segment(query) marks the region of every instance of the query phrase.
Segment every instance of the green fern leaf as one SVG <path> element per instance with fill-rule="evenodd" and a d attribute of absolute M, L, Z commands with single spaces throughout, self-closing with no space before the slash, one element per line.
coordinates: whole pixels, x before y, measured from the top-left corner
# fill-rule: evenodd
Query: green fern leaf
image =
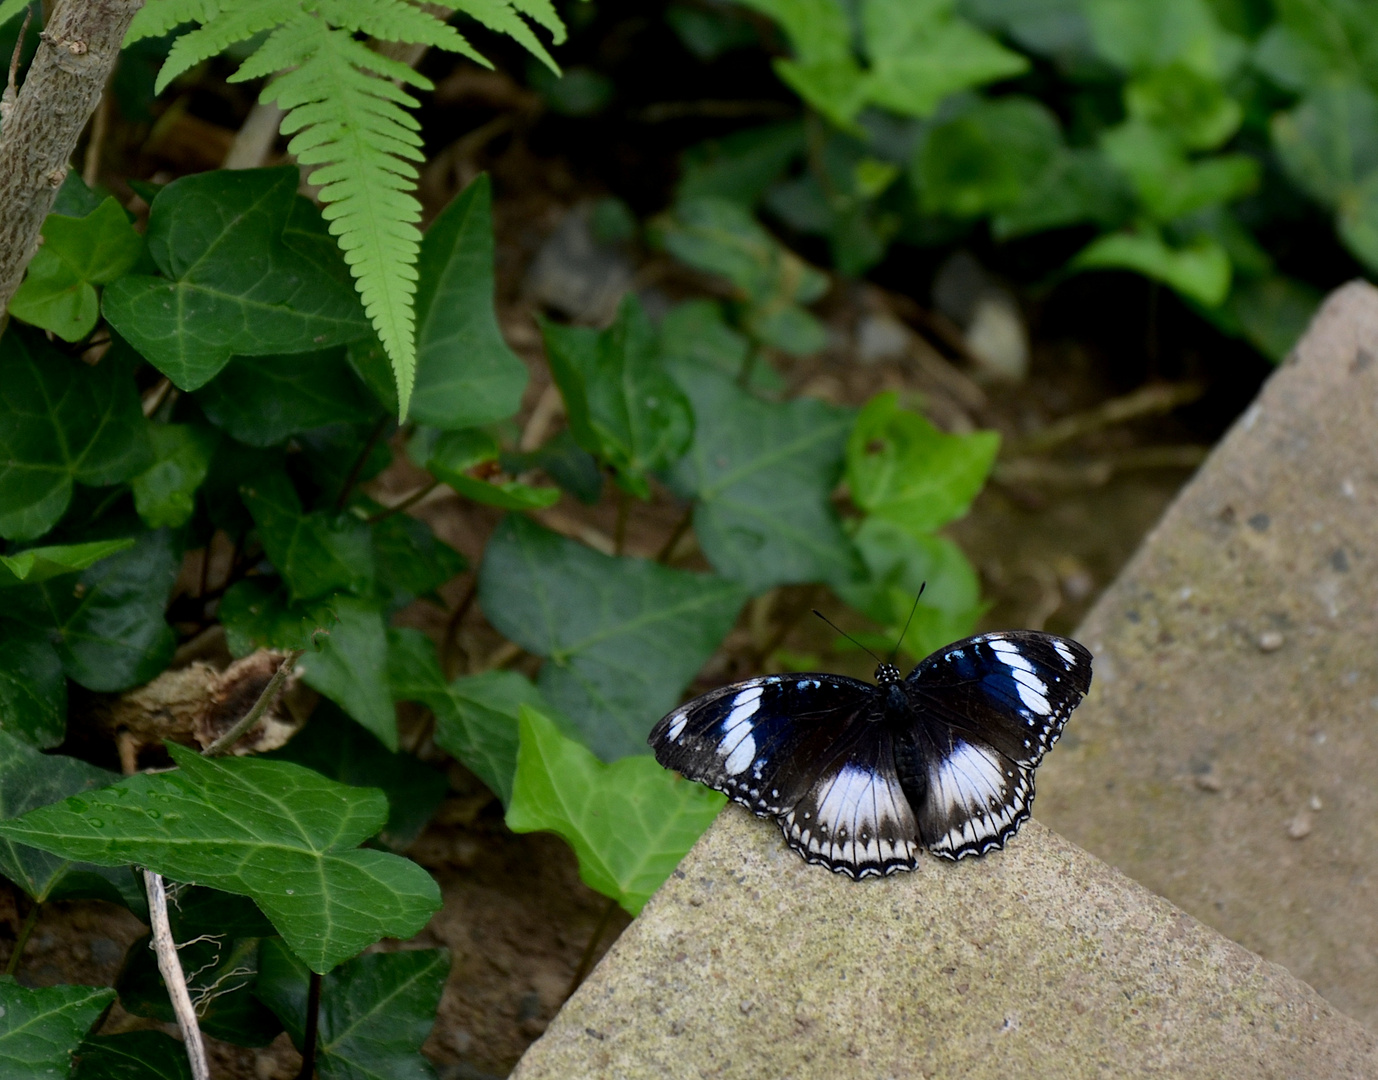
<path fill-rule="evenodd" d="M 486 27 L 511 37 L 553 70 L 559 70 L 530 25 L 544 27 L 558 43 L 566 34 L 550 0 L 462 0 L 443 9 L 413 0 L 148 0 L 128 39 L 165 34 L 184 24 L 196 24 L 176 40 L 156 81 L 159 92 L 182 73 L 232 45 L 264 34 L 262 41 L 230 79 L 236 82 L 277 75 L 260 96 L 261 102 L 276 102 L 285 113 L 280 130 L 291 138 L 288 149 L 304 166 L 314 166 L 306 181 L 317 186 L 323 214 L 350 267 L 366 311 L 391 362 L 397 382 L 400 414 L 404 417 L 415 377 L 414 304 L 421 206 L 412 193 L 422 155 L 419 125 L 409 111 L 419 103 L 404 87 L 431 90 L 431 82 L 410 67 L 374 52 L 359 37 L 426 45 L 456 53 L 491 67 L 460 33 L 432 12 L 461 9 Z"/>
<path fill-rule="evenodd" d="M 136 14 L 124 41 L 125 46 L 146 38 L 164 36 L 179 26 L 191 23 L 205 24 L 218 16 L 220 4 L 217 0 L 148 0 Z"/>
<path fill-rule="evenodd" d="M 561 70 L 514 8 L 512 0 L 458 0 L 452 4 L 454 9 L 467 14 L 489 29 L 510 36 L 540 60 L 556 74 Z"/>

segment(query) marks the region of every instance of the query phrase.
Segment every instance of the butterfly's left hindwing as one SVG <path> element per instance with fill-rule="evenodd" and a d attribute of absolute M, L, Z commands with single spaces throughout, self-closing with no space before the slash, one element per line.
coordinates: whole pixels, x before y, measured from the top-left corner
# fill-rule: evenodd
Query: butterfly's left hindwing
<path fill-rule="evenodd" d="M 760 816 L 777 816 L 792 808 L 817 778 L 817 763 L 846 726 L 871 706 L 876 692 L 869 684 L 843 676 L 828 674 L 794 674 L 765 676 L 726 686 L 690 701 L 658 722 L 647 739 L 661 765 L 722 792 Z"/>

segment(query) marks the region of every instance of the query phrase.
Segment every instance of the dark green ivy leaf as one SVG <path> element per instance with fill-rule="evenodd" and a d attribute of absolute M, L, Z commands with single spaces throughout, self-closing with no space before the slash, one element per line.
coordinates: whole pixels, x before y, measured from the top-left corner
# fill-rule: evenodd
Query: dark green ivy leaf
<path fill-rule="evenodd" d="M 302 657 L 296 666 L 304 682 L 336 703 L 393 751 L 398 750 L 396 714 L 387 679 L 388 648 L 383 614 L 375 602 L 351 596 L 340 596 L 332 605 L 337 619 L 327 634 L 317 638 L 318 650 Z"/>
<path fill-rule="evenodd" d="M 371 528 L 374 553 L 375 585 L 378 595 L 390 609 L 400 608 L 418 597 L 435 596 L 437 589 L 465 570 L 468 564 L 463 555 L 437 537 L 426 523 L 404 513 L 395 513 L 376 522 Z"/>
<path fill-rule="evenodd" d="M 141 887 L 128 866 L 104 867 L 69 860 L 7 839 L 0 839 L 0 872 L 37 902 L 61 899 L 100 899 L 122 904 L 139 913 L 143 906 Z M 17 817 L 33 809 L 79 793 L 92 791 L 118 781 L 119 776 L 72 757 L 46 754 L 0 730 L 0 820 Z"/>
<path fill-rule="evenodd" d="M 369 954 L 344 963 L 322 981 L 316 1070 L 323 1080 L 433 1080 L 434 1070 L 419 1050 L 431 1032 L 451 961 L 446 950 L 432 949 Z M 299 1049 L 303 1044 L 310 972 L 279 942 L 270 938 L 261 943 L 257 994 L 278 1016 Z"/>
<path fill-rule="evenodd" d="M 311 601 L 290 602 L 286 589 L 278 580 L 253 577 L 237 583 L 229 588 L 222 599 L 218 613 L 232 656 L 241 657 L 259 648 L 287 650 L 318 648 L 320 642 L 336 623 L 335 607 L 341 595 L 333 593 Z"/>
<path fill-rule="evenodd" d="M 654 722 L 676 704 L 684 687 L 721 643 L 745 599 L 745 590 L 723 578 L 671 569 L 643 559 L 605 556 L 520 517 L 508 516 L 490 539 L 479 574 L 479 600 L 488 619 L 507 637 L 545 659 L 537 684 L 553 706 L 572 720 L 593 750 L 606 760 L 646 752 L 645 738 Z"/>
<path fill-rule="evenodd" d="M 478 177 L 438 215 L 423 237 L 417 265 L 417 372 L 409 411 L 416 421 L 449 430 L 481 426 L 511 416 L 518 408 L 529 376 L 525 366 L 504 342 L 494 314 L 494 246 L 491 221 L 491 187 L 486 175 Z"/>
<path fill-rule="evenodd" d="M 19 985 L 11 975 L 1 975 L 0 980 L 0 1060 L 6 1065 L 5 1080 L 49 1080 L 69 1074 L 72 1055 L 85 1034 L 115 998 L 113 989 L 65 985 L 31 989 Z"/>
<path fill-rule="evenodd" d="M 161 1031 L 142 1030 L 113 1035 L 94 1035 L 82 1042 L 77 1051 L 77 1062 L 71 1080 L 192 1080 L 185 1043 Z"/>
<path fill-rule="evenodd" d="M 118 691 L 150 680 L 166 667 L 176 646 L 175 634 L 164 618 L 164 610 L 182 559 L 180 535 L 164 528 L 139 535 L 133 546 L 98 562 L 78 574 L 55 577 L 17 593 L 17 609 L 34 625 L 49 629 L 68 677 L 91 690 Z"/>
<path fill-rule="evenodd" d="M 439 432 L 433 441 L 424 437 L 430 433 L 423 429 L 415 443 L 417 450 L 424 443 L 430 443 L 424 466 L 437 478 L 459 494 L 476 502 L 512 510 L 536 509 L 550 506 L 559 501 L 560 493 L 556 488 L 531 486 L 512 479 L 488 479 L 473 475 L 482 466 L 498 461 L 500 454 L 497 443 L 491 435 L 479 429 Z"/>
<path fill-rule="evenodd" d="M 35 584 L 60 575 L 83 570 L 102 559 L 133 546 L 134 539 L 123 538 L 66 545 L 44 546 L 26 549 L 9 556 L 0 555 L 0 587 L 24 584 Z"/>
<path fill-rule="evenodd" d="M 195 495 L 208 473 L 218 436 L 213 430 L 202 425 L 156 424 L 149 427 L 156 461 L 149 469 L 134 478 L 132 483 L 135 505 L 140 517 L 150 529 L 186 524 L 195 510 Z"/>
<path fill-rule="evenodd" d="M 109 787 L 42 807 L 0 825 L 0 835 L 68 857 L 112 865 L 134 862 L 176 881 L 190 881 L 251 897 L 298 956 L 321 974 L 385 936 L 405 939 L 417 933 L 440 905 L 439 887 L 422 868 L 399 856 L 355 846 L 377 833 L 387 818 L 387 802 L 381 792 L 338 784 L 291 763 L 250 758 L 208 759 L 171 742 L 167 747 L 178 768 L 166 773 L 132 775 Z"/>
<path fill-rule="evenodd" d="M 40 629 L 8 619 L 0 619 L 0 656 L 5 657 L 0 672 L 0 729 L 20 737 L 37 747 L 48 748 L 61 744 L 65 736 L 67 695 L 66 678 L 61 661 L 51 643 Z"/>
<path fill-rule="evenodd" d="M 674 371 L 691 398 L 699 427 L 693 448 L 668 475 L 671 485 L 681 496 L 697 498 L 693 529 L 714 568 L 757 594 L 779 584 L 847 580 L 858 575 L 860 566 L 829 499 L 842 471 L 843 451 L 855 414 L 806 397 L 778 405 L 762 402 L 716 372 L 679 364 Z"/>
<path fill-rule="evenodd" d="M 69 505 L 75 481 L 95 487 L 129 480 L 152 464 L 153 454 L 132 374 L 120 356 L 109 354 L 94 368 L 62 355 L 39 340 L 19 334 L 12 326 L 0 339 L 0 509 L 0 536 L 15 540 L 33 539 L 52 529 Z"/>
<path fill-rule="evenodd" d="M 240 494 L 254 520 L 265 551 L 290 588 L 293 600 L 313 599 L 338 589 L 363 595 L 371 590 L 373 581 L 373 552 L 368 525 L 350 514 L 335 515 L 323 512 L 304 514 L 299 496 L 286 474 L 278 470 L 255 479 L 241 488 Z"/>
<path fill-rule="evenodd" d="M 297 194 L 300 178 L 295 167 L 209 172 L 176 179 L 153 199 L 146 236 L 148 249 L 162 276 L 127 275 L 106 288 L 102 311 L 112 326 L 181 390 L 195 390 L 209 382 L 234 355 L 267 356 L 315 351 L 359 339 L 371 332 L 342 259 L 321 218 L 319 210 Z"/>
<path fill-rule="evenodd" d="M 292 356 L 240 357 L 231 361 L 194 396 L 209 419 L 240 442 L 261 448 L 276 445 L 293 435 L 335 423 L 364 423 L 378 420 L 380 409 L 347 362 L 344 347 Z"/>

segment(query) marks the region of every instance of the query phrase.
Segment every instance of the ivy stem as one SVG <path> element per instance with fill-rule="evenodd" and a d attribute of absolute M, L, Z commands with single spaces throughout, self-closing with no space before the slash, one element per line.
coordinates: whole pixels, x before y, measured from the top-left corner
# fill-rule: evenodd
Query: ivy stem
<path fill-rule="evenodd" d="M 338 514 L 344 511 L 348 498 L 356 485 L 364 468 L 386 427 L 389 417 L 385 414 L 377 423 L 365 445 L 353 464 L 341 488 L 335 504 L 335 513 Z"/>
<path fill-rule="evenodd" d="M 5 976 L 12 976 L 17 972 L 22 955 L 40 914 L 41 903 L 35 900 L 31 902 L 30 908 L 22 924 L 12 953 L 8 961 L 4 972 Z"/>
<path fill-rule="evenodd" d="M 373 525 L 404 511 L 419 502 L 438 486 L 440 482 L 434 479 L 412 493 L 393 506 L 387 508 L 365 519 L 366 524 Z"/>
<path fill-rule="evenodd" d="M 687 507 L 668 538 L 656 556 L 656 561 L 663 564 L 667 564 L 679 542 L 687 532 L 692 523 L 694 504 L 692 501 Z"/>
<path fill-rule="evenodd" d="M 619 487 L 617 493 L 617 501 L 614 537 L 614 554 L 619 556 L 624 553 L 630 498 L 626 491 Z"/>
<path fill-rule="evenodd" d="M 303 1058 L 301 1067 L 296 1080 L 311 1080 L 314 1074 L 318 1031 L 318 1022 L 322 983 L 322 976 L 313 970 L 309 977 L 308 997 L 302 1051 Z"/>
<path fill-rule="evenodd" d="M 283 685 L 295 664 L 305 650 L 298 649 L 289 651 L 249 712 L 203 750 L 203 756 L 214 757 L 228 752 L 246 732 L 254 726 L 274 703 Z"/>
<path fill-rule="evenodd" d="M 564 997 L 565 1002 L 569 999 L 582 983 L 591 969 L 597 947 L 605 933 L 618 906 L 617 900 L 610 898 L 586 945 Z"/>
<path fill-rule="evenodd" d="M 475 573 L 474 578 L 448 618 L 438 653 L 442 671 L 447 679 L 453 679 L 457 673 L 457 665 L 459 646 L 458 636 L 460 625 L 476 598 L 477 592 L 477 577 Z"/>
<path fill-rule="evenodd" d="M 143 875 L 149 906 L 153 943 L 160 971 L 163 977 L 183 1039 L 194 1080 L 209 1080 L 210 1074 L 203 1040 L 170 927 L 165 884 L 162 876 L 145 869 Z"/>

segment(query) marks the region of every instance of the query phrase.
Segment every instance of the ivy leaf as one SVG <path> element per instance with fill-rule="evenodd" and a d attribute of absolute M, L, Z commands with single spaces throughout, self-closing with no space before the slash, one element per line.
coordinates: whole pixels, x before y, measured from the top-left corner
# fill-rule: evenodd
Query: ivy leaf
<path fill-rule="evenodd" d="M 60 575 L 84 570 L 96 562 L 133 546 L 134 539 L 122 538 L 69 545 L 56 545 L 31 548 L 9 556 L 0 555 L 0 587 L 24 584 L 35 584 Z"/>
<path fill-rule="evenodd" d="M 512 781 L 516 766 L 518 739 L 517 720 L 522 704 L 545 707 L 540 691 L 520 672 L 496 670 L 457 678 L 447 683 L 439 667 L 432 642 L 418 629 L 389 630 L 389 680 L 396 700 L 416 701 L 430 709 L 436 720 L 434 741 L 469 769 L 507 805 L 511 799 Z"/>
<path fill-rule="evenodd" d="M 635 295 L 629 295 L 622 303 L 615 323 L 594 339 L 576 329 L 543 324 L 553 374 L 566 401 L 572 432 L 585 448 L 613 466 L 619 483 L 630 493 L 644 499 L 649 497 L 648 474 L 666 468 L 684 454 L 693 438 L 694 418 L 688 399 L 659 363 L 655 332 Z"/>
<path fill-rule="evenodd" d="M 131 547 L 99 561 L 78 574 L 52 578 L 18 594 L 17 610 L 34 625 L 50 629 L 66 675 L 92 691 L 119 691 L 151 679 L 166 667 L 177 644 L 174 632 L 164 619 L 164 610 L 181 562 L 181 544 L 176 533 L 166 529 L 140 534 Z"/>
<path fill-rule="evenodd" d="M 152 529 L 181 526 L 190 519 L 195 508 L 195 495 L 208 473 L 217 438 L 213 430 L 200 425 L 154 424 L 150 429 L 155 461 L 150 468 L 133 479 L 132 485 L 136 508 L 145 525 Z"/>
<path fill-rule="evenodd" d="M 655 720 L 675 705 L 684 687 L 714 652 L 733 623 L 746 595 L 739 586 L 717 577 L 667 568 L 643 559 L 606 556 L 519 517 L 509 516 L 490 538 L 479 574 L 479 602 L 496 629 L 534 654 L 547 658 L 537 684 L 553 707 L 570 718 L 596 752 L 607 760 L 646 752 L 645 738 Z"/>
<path fill-rule="evenodd" d="M 244 1046 L 266 1046 L 283 1030 L 272 1013 L 253 995 L 252 988 L 256 974 L 259 939 L 275 934 L 272 926 L 250 899 L 198 886 L 172 886 L 168 913 L 172 932 L 202 1030 L 213 1037 Z M 130 945 L 116 984 L 122 1007 L 132 1014 L 170 1023 L 176 1020 L 148 935 Z"/>
<path fill-rule="evenodd" d="M 77 1051 L 77 1062 L 71 1080 L 192 1080 L 185 1043 L 163 1032 L 143 1030 L 113 1035 L 94 1035 L 82 1042 Z"/>
<path fill-rule="evenodd" d="M 71 1067 L 71 1055 L 89 1029 L 114 999 L 115 991 L 105 988 L 62 985 L 33 989 L 20 986 L 11 975 L 2 975 L 0 979 L 0 1061 L 6 1062 L 6 1080 L 46 1080 L 67 1075 Z"/>
<path fill-rule="evenodd" d="M 427 470 L 459 494 L 476 502 L 512 510 L 537 509 L 553 505 L 560 500 L 560 491 L 555 488 L 530 486 L 514 480 L 500 480 L 495 482 L 472 475 L 486 465 L 499 459 L 499 449 L 493 437 L 480 429 L 443 432 L 435 439 L 425 463 Z"/>
<path fill-rule="evenodd" d="M 376 737 L 327 699 L 314 708 L 310 721 L 283 747 L 263 756 L 269 759 L 295 762 L 329 778 L 358 787 L 371 787 L 383 790 L 389 805 L 388 820 L 376 838 L 394 851 L 403 852 L 424 829 L 449 789 L 445 774 L 419 760 L 411 753 L 389 751 Z"/>
<path fill-rule="evenodd" d="M 636 916 L 727 802 L 723 795 L 688 781 L 662 768 L 649 756 L 628 757 L 608 765 L 599 761 L 587 748 L 561 734 L 553 722 L 529 706 L 521 706 L 520 747 L 513 796 L 505 821 L 514 832 L 550 831 L 561 835 L 577 852 L 582 881 Z"/>
<path fill-rule="evenodd" d="M 9 732 L 38 747 L 49 748 L 62 743 L 66 733 L 67 692 L 65 675 L 61 661 L 52 645 L 39 629 L 8 619 L 0 619 L 0 655 L 5 659 L 0 671 L 0 732 Z"/>
<path fill-rule="evenodd" d="M 218 612 L 232 656 L 241 657 L 259 648 L 290 650 L 315 648 L 337 621 L 335 609 L 339 594 L 331 594 L 312 601 L 290 602 L 285 591 L 272 580 L 249 578 L 230 587 L 222 599 Z"/>
<path fill-rule="evenodd" d="M 318 651 L 302 656 L 296 665 L 304 682 L 335 702 L 393 752 L 398 748 L 395 707 L 387 685 L 387 637 L 382 613 L 372 601 L 342 595 L 333 605 L 337 621 L 327 634 L 318 638 Z"/>
<path fill-rule="evenodd" d="M 96 898 L 122 904 L 137 912 L 144 906 L 141 889 L 128 866 L 108 868 L 73 861 L 6 839 L 0 839 L 0 872 L 37 902 L 61 899 Z M 72 757 L 44 754 L 4 731 L 0 731 L 0 819 L 16 818 L 30 810 L 76 794 L 95 790 L 118 781 L 119 776 Z"/>
<path fill-rule="evenodd" d="M 862 510 L 895 522 L 916 533 L 927 533 L 963 516 L 984 485 L 999 449 L 1000 438 L 996 432 L 976 432 L 966 435 L 948 435 L 938 430 L 924 416 L 900 409 L 897 392 L 885 392 L 872 398 L 857 417 L 846 448 L 846 476 L 854 502 Z"/>
<path fill-rule="evenodd" d="M 435 1024 L 438 1005 L 451 964 L 447 950 L 431 949 L 369 954 L 347 962 L 322 980 L 321 1001 L 329 1004 L 319 1012 L 317 1069 L 322 1080 L 431 1080 L 436 1074 L 420 1050 Z M 256 994 L 278 1015 L 298 1049 L 303 1045 L 308 999 L 308 970 L 278 942 L 270 938 L 261 944 Z"/>
<path fill-rule="evenodd" d="M 396 855 L 354 847 L 379 831 L 387 817 L 383 793 L 341 785 L 291 763 L 248 758 L 208 759 L 175 744 L 167 745 L 178 769 L 156 775 L 138 774 L 105 789 L 37 809 L 16 820 L 0 822 L 0 835 L 66 856 L 111 865 L 134 862 L 174 880 L 189 881 L 251 897 L 296 954 L 321 974 L 383 937 L 411 938 L 440 906 L 438 886 L 421 867 Z"/>
<path fill-rule="evenodd" d="M 375 571 L 375 586 L 378 595 L 390 609 L 400 608 L 417 597 L 436 595 L 436 590 L 465 570 L 468 564 L 463 555 L 437 537 L 426 523 L 402 512 L 381 519 L 371 526 Z"/>
<path fill-rule="evenodd" d="M 10 302 L 10 313 L 67 341 L 78 341 L 93 330 L 100 310 L 95 286 L 108 284 L 133 269 L 143 250 L 143 240 L 133 228 L 125 212 L 114 197 L 108 197 L 83 218 L 50 212 L 42 227 L 43 243 L 30 263 L 25 278 Z"/>
<path fill-rule="evenodd" d="M 1101 236 L 1076 255 L 1069 265 L 1075 270 L 1104 269 L 1129 269 L 1168 285 L 1185 297 L 1209 308 L 1217 307 L 1227 298 L 1230 288 L 1232 269 L 1228 255 L 1218 242 L 1203 236 L 1180 248 L 1169 247 L 1156 233 L 1145 231 L 1137 233 L 1121 232 Z"/>
<path fill-rule="evenodd" d="M 697 498 L 693 527 L 706 556 L 717 571 L 757 593 L 785 583 L 847 580 L 859 573 L 859 564 L 829 500 L 843 465 L 843 451 L 855 414 L 804 397 L 781 405 L 762 402 L 716 372 L 680 365 L 674 371 L 690 397 L 699 426 L 693 449 L 668 474 L 670 484 L 681 496 Z"/>
<path fill-rule="evenodd" d="M 347 362 L 344 347 L 292 356 L 242 357 L 232 360 L 194 396 L 209 419 L 236 439 L 250 446 L 265 447 L 279 444 L 291 436 L 330 424 L 376 422 L 380 407 Z"/>
<path fill-rule="evenodd" d="M 491 220 L 491 184 L 483 174 L 468 185 L 436 218 L 422 239 L 417 266 L 417 370 L 410 411 L 414 420 L 447 430 L 476 427 L 508 418 L 517 411 L 529 377 L 525 364 L 506 346 L 494 313 L 494 245 Z"/>
<path fill-rule="evenodd" d="M 873 649 L 890 651 L 903 634 L 902 651 L 917 660 L 955 640 L 971 634 L 985 607 L 981 602 L 979 576 L 959 547 L 945 537 L 917 535 L 893 521 L 872 515 L 862 523 L 852 538 L 868 572 L 865 581 L 845 583 L 835 588 L 840 598 L 885 628 L 878 634 L 858 638 Z"/>
<path fill-rule="evenodd" d="M 321 512 L 305 514 L 293 484 L 284 472 L 273 471 L 243 486 L 240 493 L 257 527 L 264 549 L 289 586 L 293 600 L 312 600 L 337 589 L 360 594 L 371 592 L 374 572 L 371 539 L 367 525 L 352 515 L 333 515 Z"/>
<path fill-rule="evenodd" d="M 182 390 L 196 390 L 210 381 L 234 355 L 259 356 L 310 352 L 360 339 L 369 333 L 369 324 L 356 297 L 347 270 L 316 208 L 296 193 L 301 179 L 295 166 L 269 169 L 211 172 L 179 178 L 163 188 L 153 200 L 146 237 L 149 252 L 163 277 L 127 274 L 106 288 L 102 310 L 112 327 Z"/>
<path fill-rule="evenodd" d="M 604 477 L 596 459 L 579 445 L 567 427 L 530 453 L 508 452 L 499 455 L 499 460 L 508 473 L 517 474 L 534 469 L 541 469 L 561 488 L 573 495 L 586 505 L 595 505 L 601 497 Z"/>
<path fill-rule="evenodd" d="M 99 487 L 127 480 L 149 467 L 153 454 L 134 381 L 120 355 L 108 355 L 93 368 L 10 329 L 0 340 L 0 468 L 0 536 L 14 540 L 34 539 L 51 529 L 69 506 L 75 482 Z"/>

